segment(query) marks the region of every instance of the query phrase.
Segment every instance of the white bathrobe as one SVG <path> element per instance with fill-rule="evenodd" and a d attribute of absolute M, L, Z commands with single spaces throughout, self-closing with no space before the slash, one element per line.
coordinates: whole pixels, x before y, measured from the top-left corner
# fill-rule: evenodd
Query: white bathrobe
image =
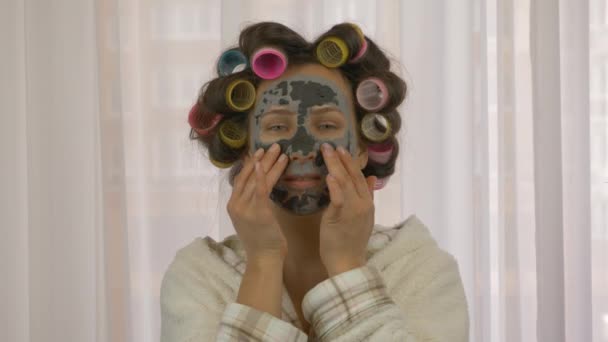
<path fill-rule="evenodd" d="M 237 235 L 230 236 L 219 243 L 209 237 L 197 239 L 177 252 L 163 279 L 161 290 L 161 342 L 254 341 L 375 341 L 379 342 L 400 341 L 432 341 L 453 342 L 468 341 L 469 319 L 466 299 L 456 260 L 447 252 L 439 248 L 426 227 L 416 216 L 412 215 L 403 223 L 389 228 L 376 225 L 368 243 L 366 265 L 334 276 L 316 285 L 304 296 L 302 310 L 306 320 L 311 323 L 311 331 L 304 333 L 289 296 L 283 285 L 281 319 L 267 313 L 235 302 L 246 265 L 246 254 Z"/>

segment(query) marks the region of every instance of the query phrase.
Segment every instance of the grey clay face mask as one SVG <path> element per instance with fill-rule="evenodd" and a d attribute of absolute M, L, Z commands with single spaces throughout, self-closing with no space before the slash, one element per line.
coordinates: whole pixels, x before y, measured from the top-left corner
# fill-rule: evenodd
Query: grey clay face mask
<path fill-rule="evenodd" d="M 335 83 L 323 77 L 310 75 L 296 75 L 271 84 L 261 95 L 256 104 L 250 120 L 251 139 L 250 144 L 252 153 L 261 147 L 266 150 L 275 142 L 281 146 L 281 151 L 289 157 L 289 163 L 281 177 L 271 192 L 271 199 L 280 206 L 299 215 L 312 214 L 326 207 L 330 200 L 325 178 L 328 172 L 320 151 L 321 144 L 326 142 L 335 147 L 342 146 L 355 156 L 357 142 L 353 119 L 346 97 Z M 323 109 L 333 113 L 328 118 L 337 117 L 341 120 L 325 120 L 329 123 L 340 121 L 344 128 L 335 130 L 321 119 L 325 114 L 321 113 Z M 271 123 L 265 122 L 265 115 L 274 115 Z M 273 126 L 278 120 L 282 123 Z"/>

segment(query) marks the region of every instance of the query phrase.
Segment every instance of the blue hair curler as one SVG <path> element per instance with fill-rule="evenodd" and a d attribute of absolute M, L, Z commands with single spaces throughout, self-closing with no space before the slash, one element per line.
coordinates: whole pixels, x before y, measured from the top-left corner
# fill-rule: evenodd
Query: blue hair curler
<path fill-rule="evenodd" d="M 233 48 L 224 52 L 221 56 L 218 62 L 217 67 L 217 71 L 219 76 L 227 76 L 240 71 L 244 70 L 248 65 L 248 61 L 244 54 L 237 48 Z"/>

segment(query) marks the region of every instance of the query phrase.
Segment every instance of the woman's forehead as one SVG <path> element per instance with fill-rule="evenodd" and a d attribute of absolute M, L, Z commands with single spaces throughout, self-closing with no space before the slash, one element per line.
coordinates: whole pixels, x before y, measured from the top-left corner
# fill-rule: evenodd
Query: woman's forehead
<path fill-rule="evenodd" d="M 283 107 L 303 116 L 309 114 L 313 108 L 332 106 L 349 117 L 352 110 L 352 103 L 340 88 L 332 81 L 317 75 L 302 74 L 298 74 L 287 78 L 279 80 L 271 84 L 269 88 L 261 92 L 256 102 L 253 114 L 256 119 L 260 118 L 272 108 Z"/>
<path fill-rule="evenodd" d="M 282 76 L 273 80 L 265 80 L 260 83 L 258 87 L 258 94 L 264 93 L 267 90 L 275 87 L 283 81 L 288 81 L 299 80 L 309 78 L 313 78 L 329 85 L 337 91 L 343 92 L 348 97 L 350 97 L 351 88 L 349 83 L 342 75 L 339 71 L 325 67 L 319 64 L 304 64 L 288 68 Z"/>
<path fill-rule="evenodd" d="M 340 104 L 345 101 L 343 91 L 332 81 L 317 76 L 301 75 L 297 75 L 287 79 L 281 80 L 276 82 L 260 94 L 262 103 L 266 104 L 281 105 L 286 105 L 291 102 L 296 101 L 308 107 L 328 103 Z"/>

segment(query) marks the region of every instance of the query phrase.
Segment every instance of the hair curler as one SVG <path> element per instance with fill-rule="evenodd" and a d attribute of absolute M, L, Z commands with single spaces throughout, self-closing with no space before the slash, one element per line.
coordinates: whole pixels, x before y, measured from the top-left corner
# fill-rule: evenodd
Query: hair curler
<path fill-rule="evenodd" d="M 223 118 L 223 114 L 215 114 L 211 120 L 208 126 L 203 128 L 199 128 L 196 122 L 195 114 L 197 107 L 196 103 L 191 109 L 189 113 L 188 120 L 191 127 L 196 131 L 199 136 L 206 136 L 216 127 L 219 122 Z"/>
<path fill-rule="evenodd" d="M 369 145 L 367 149 L 369 159 L 373 162 L 377 164 L 386 164 L 390 159 L 392 155 L 394 148 L 392 142 L 384 142 L 386 143 L 373 144 Z"/>
<path fill-rule="evenodd" d="M 212 158 L 210 158 L 210 162 L 217 167 L 220 168 L 224 169 L 229 167 L 234 163 L 221 162 L 216 160 Z"/>
<path fill-rule="evenodd" d="M 385 83 L 380 79 L 375 77 L 371 77 L 365 79 L 358 84 L 356 91 L 356 95 L 357 101 L 361 107 L 368 111 L 377 111 L 383 108 L 387 103 L 389 98 L 388 89 Z"/>
<path fill-rule="evenodd" d="M 390 137 L 391 131 L 391 127 L 390 123 L 383 115 L 376 113 L 367 113 L 363 118 L 361 122 L 361 133 L 369 140 L 375 142 L 381 142 L 385 140 Z"/>
<path fill-rule="evenodd" d="M 360 39 L 361 43 L 362 44 L 360 49 L 355 56 L 354 56 L 350 59 L 349 63 L 355 63 L 360 60 L 367 51 L 368 47 L 367 39 L 366 39 L 364 34 L 359 26 L 353 23 L 349 23 L 349 24 L 357 33 Z"/>
<path fill-rule="evenodd" d="M 226 89 L 226 104 L 233 110 L 239 112 L 243 112 L 248 110 L 253 105 L 255 101 L 256 91 L 255 86 L 250 82 L 246 80 L 240 79 L 234 81 L 230 83 Z"/>
<path fill-rule="evenodd" d="M 320 63 L 329 68 L 335 68 L 340 66 L 344 64 L 347 60 L 349 56 L 349 50 L 347 44 L 341 39 L 334 36 L 331 36 L 324 39 L 317 45 L 316 52 L 316 56 Z"/>
<path fill-rule="evenodd" d="M 265 47 L 256 51 L 253 55 L 251 65 L 255 74 L 261 78 L 266 79 L 275 79 L 281 76 L 287 67 L 287 57 L 283 52 L 275 48 Z"/>
<path fill-rule="evenodd" d="M 221 125 L 219 129 L 219 136 L 221 141 L 230 147 L 237 149 L 245 145 L 247 136 L 247 132 L 242 125 L 239 124 L 232 120 L 225 120 Z"/>
<path fill-rule="evenodd" d="M 365 54 L 366 53 L 368 48 L 368 44 L 367 39 L 363 38 L 362 46 L 359 51 L 349 62 L 350 63 L 355 63 L 359 61 Z"/>
<path fill-rule="evenodd" d="M 348 23 L 357 33 L 363 43 L 364 39 L 365 41 L 365 37 L 360 27 L 356 24 L 352 23 Z"/>
<path fill-rule="evenodd" d="M 375 190 L 379 190 L 385 187 L 388 182 L 390 178 L 390 176 L 389 176 L 382 178 L 378 178 L 375 183 L 373 189 Z"/>
<path fill-rule="evenodd" d="M 227 76 L 232 74 L 243 70 L 247 67 L 248 61 L 245 55 L 237 48 L 234 48 L 226 51 L 221 55 L 217 65 L 217 72 L 219 76 Z"/>

